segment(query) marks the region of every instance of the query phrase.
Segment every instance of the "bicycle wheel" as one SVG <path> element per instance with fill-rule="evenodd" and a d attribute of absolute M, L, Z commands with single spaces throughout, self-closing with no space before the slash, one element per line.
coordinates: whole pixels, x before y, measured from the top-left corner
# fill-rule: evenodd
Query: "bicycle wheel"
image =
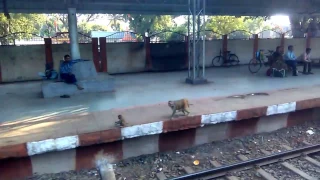
<path fill-rule="evenodd" d="M 217 67 L 218 66 L 222 66 L 223 62 L 223 57 L 221 56 L 216 56 L 212 61 L 212 65 Z"/>
<path fill-rule="evenodd" d="M 262 66 L 262 62 L 258 60 L 251 59 L 248 65 L 249 71 L 253 74 L 257 73 L 261 68 Z"/>
<path fill-rule="evenodd" d="M 229 61 L 231 65 L 239 65 L 239 61 L 240 63 L 238 56 L 234 55 L 236 54 L 231 54 L 229 57 Z"/>

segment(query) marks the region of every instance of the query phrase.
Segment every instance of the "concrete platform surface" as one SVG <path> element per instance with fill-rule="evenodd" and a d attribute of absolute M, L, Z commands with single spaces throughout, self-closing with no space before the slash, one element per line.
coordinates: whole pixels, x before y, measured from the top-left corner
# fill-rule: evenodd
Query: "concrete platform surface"
<path fill-rule="evenodd" d="M 191 109 L 191 116 L 202 114 L 228 111 L 263 106 L 312 98 L 317 98 L 320 87 L 316 86 L 310 88 L 309 85 L 316 84 L 320 84 L 319 74 L 320 70 L 315 70 L 316 75 L 282 78 L 273 78 L 265 77 L 263 72 L 254 76 L 249 73 L 246 67 L 236 67 L 232 68 L 226 68 L 208 69 L 207 76 L 211 83 L 203 85 L 195 86 L 184 84 L 186 72 L 162 73 L 151 73 L 124 75 L 114 76 L 116 81 L 117 92 L 113 93 L 99 93 L 76 96 L 66 99 L 55 98 L 51 99 L 40 99 L 41 82 L 10 84 L 0 85 L 0 96 L 1 100 L 0 107 L 1 120 L 0 131 L 0 146 L 12 145 L 24 142 L 35 141 L 109 129 L 114 127 L 114 123 L 118 114 L 122 114 L 131 125 L 167 120 L 170 114 L 170 110 L 165 103 L 170 99 L 189 98 L 192 104 Z M 222 98 L 221 96 L 240 94 L 252 92 L 262 92 L 280 89 L 296 88 L 297 87 L 304 87 L 300 89 L 291 89 L 272 92 L 271 96 L 251 97 L 247 99 Z M 155 104 L 148 106 L 142 106 L 147 104 Z M 127 109 L 113 109 L 128 107 Z M 200 101 L 199 98 L 205 98 Z"/>
<path fill-rule="evenodd" d="M 86 93 L 90 93 L 109 92 L 115 90 L 114 85 L 114 78 L 110 76 L 98 74 L 92 61 L 81 61 L 74 64 L 72 70 L 77 78 L 79 84 L 85 89 L 79 90 L 73 85 L 69 85 L 62 82 L 58 82 L 44 81 L 41 86 L 42 90 L 43 97 L 46 98 L 59 97 L 63 95 L 77 95 Z"/>
<path fill-rule="evenodd" d="M 115 79 L 115 86 L 116 92 L 112 93 L 96 93 L 74 96 L 69 99 L 54 98 L 46 99 L 41 98 L 41 82 L 35 82 L 8 84 L 0 85 L 0 113 L 1 115 L 0 122 L 17 121 L 26 121 L 31 118 L 39 118 L 49 116 L 57 116 L 67 114 L 73 114 L 77 112 L 88 112 L 101 111 L 115 108 L 119 108 L 164 102 L 170 99 L 189 98 L 196 98 L 225 96 L 244 93 L 275 90 L 298 87 L 302 87 L 320 84 L 320 69 L 314 69 L 315 75 L 281 78 L 271 78 L 264 75 L 266 69 L 261 69 L 261 73 L 257 75 L 253 75 L 249 73 L 247 66 L 239 66 L 241 67 L 223 68 L 213 68 L 207 70 L 206 74 L 209 84 L 193 86 L 185 83 L 187 75 L 187 71 L 164 73 L 148 73 L 120 75 L 113 76 Z"/>
<path fill-rule="evenodd" d="M 19 121 L 2 123 L 0 127 L 0 147 L 28 142 L 81 134 L 100 131 L 115 128 L 114 124 L 117 120 L 117 115 L 122 114 L 125 118 L 130 126 L 162 121 L 168 121 L 171 114 L 166 102 L 151 105 L 139 106 L 120 109 L 113 109 L 101 111 L 89 112 L 85 109 L 80 107 L 78 109 L 72 110 L 69 114 L 59 115 L 59 113 L 53 113 L 35 118 L 31 118 Z M 304 106 L 308 107 L 310 105 L 303 102 L 305 100 L 316 100 L 316 103 L 311 104 L 313 108 L 318 105 L 320 86 L 298 88 L 286 89 L 269 92 L 268 96 L 250 96 L 243 99 L 230 97 L 211 97 L 199 99 L 190 99 L 190 103 L 193 104 L 190 109 L 191 113 L 189 117 L 224 112 L 228 112 L 247 109 L 252 109 L 259 108 L 249 116 L 241 114 L 242 118 L 249 118 L 262 116 L 266 114 L 268 106 L 276 105 L 274 112 L 278 109 L 283 110 L 282 107 L 277 108 L 277 104 L 286 103 L 290 103 L 285 105 L 284 111 L 288 112 L 303 108 L 299 108 L 298 101 Z M 295 102 L 291 106 L 290 102 Z M 262 107 L 262 110 L 258 109 Z M 291 107 L 295 109 L 290 109 Z"/>
<path fill-rule="evenodd" d="M 111 92 L 115 90 L 115 82 L 114 78 L 109 77 L 111 78 L 99 79 L 94 79 L 82 80 L 78 81 L 79 85 L 83 87 L 85 89 L 81 90 L 78 90 L 76 86 L 74 85 L 67 84 L 63 82 L 43 82 L 42 85 L 42 93 L 44 98 L 61 97 L 59 96 L 66 95 L 70 95 L 70 96 L 82 94 L 87 93 L 96 93 L 107 92 Z"/>

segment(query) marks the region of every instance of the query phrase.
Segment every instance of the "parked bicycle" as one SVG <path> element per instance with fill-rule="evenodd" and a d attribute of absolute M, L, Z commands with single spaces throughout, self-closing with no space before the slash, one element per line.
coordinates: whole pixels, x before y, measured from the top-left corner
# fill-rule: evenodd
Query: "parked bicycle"
<path fill-rule="evenodd" d="M 257 57 L 253 59 L 251 59 L 248 65 L 249 71 L 253 74 L 257 73 L 262 67 L 263 64 L 266 68 L 269 64 L 268 62 L 270 62 L 269 59 L 273 57 L 272 56 L 274 52 L 273 50 L 268 50 L 269 53 L 265 56 L 267 58 L 261 58 Z M 260 55 L 260 57 L 264 57 L 264 55 Z"/>
<path fill-rule="evenodd" d="M 238 65 L 240 61 L 239 60 L 238 56 L 230 51 L 226 51 L 227 54 L 225 59 L 224 57 L 221 50 L 220 49 L 220 54 L 217 56 L 213 58 L 212 63 L 213 66 L 231 65 Z"/>

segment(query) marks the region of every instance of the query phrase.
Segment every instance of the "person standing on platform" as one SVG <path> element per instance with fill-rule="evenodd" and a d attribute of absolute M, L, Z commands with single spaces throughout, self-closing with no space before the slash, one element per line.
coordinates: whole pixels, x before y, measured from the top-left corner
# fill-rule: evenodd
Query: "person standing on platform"
<path fill-rule="evenodd" d="M 312 63 L 310 55 L 311 53 L 311 48 L 307 48 L 305 53 L 302 54 L 302 59 L 304 66 L 303 70 L 303 74 L 307 75 L 310 74 L 314 74 L 311 72 L 312 68 Z"/>

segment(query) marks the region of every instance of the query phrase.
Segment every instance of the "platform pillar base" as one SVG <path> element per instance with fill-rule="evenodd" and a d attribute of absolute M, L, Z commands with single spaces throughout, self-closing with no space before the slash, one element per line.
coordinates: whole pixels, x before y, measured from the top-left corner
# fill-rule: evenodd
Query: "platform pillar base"
<path fill-rule="evenodd" d="M 196 79 L 190 78 L 186 78 L 186 83 L 189 84 L 196 85 L 200 84 L 204 84 L 208 83 L 207 79 L 203 78 L 194 78 Z"/>

